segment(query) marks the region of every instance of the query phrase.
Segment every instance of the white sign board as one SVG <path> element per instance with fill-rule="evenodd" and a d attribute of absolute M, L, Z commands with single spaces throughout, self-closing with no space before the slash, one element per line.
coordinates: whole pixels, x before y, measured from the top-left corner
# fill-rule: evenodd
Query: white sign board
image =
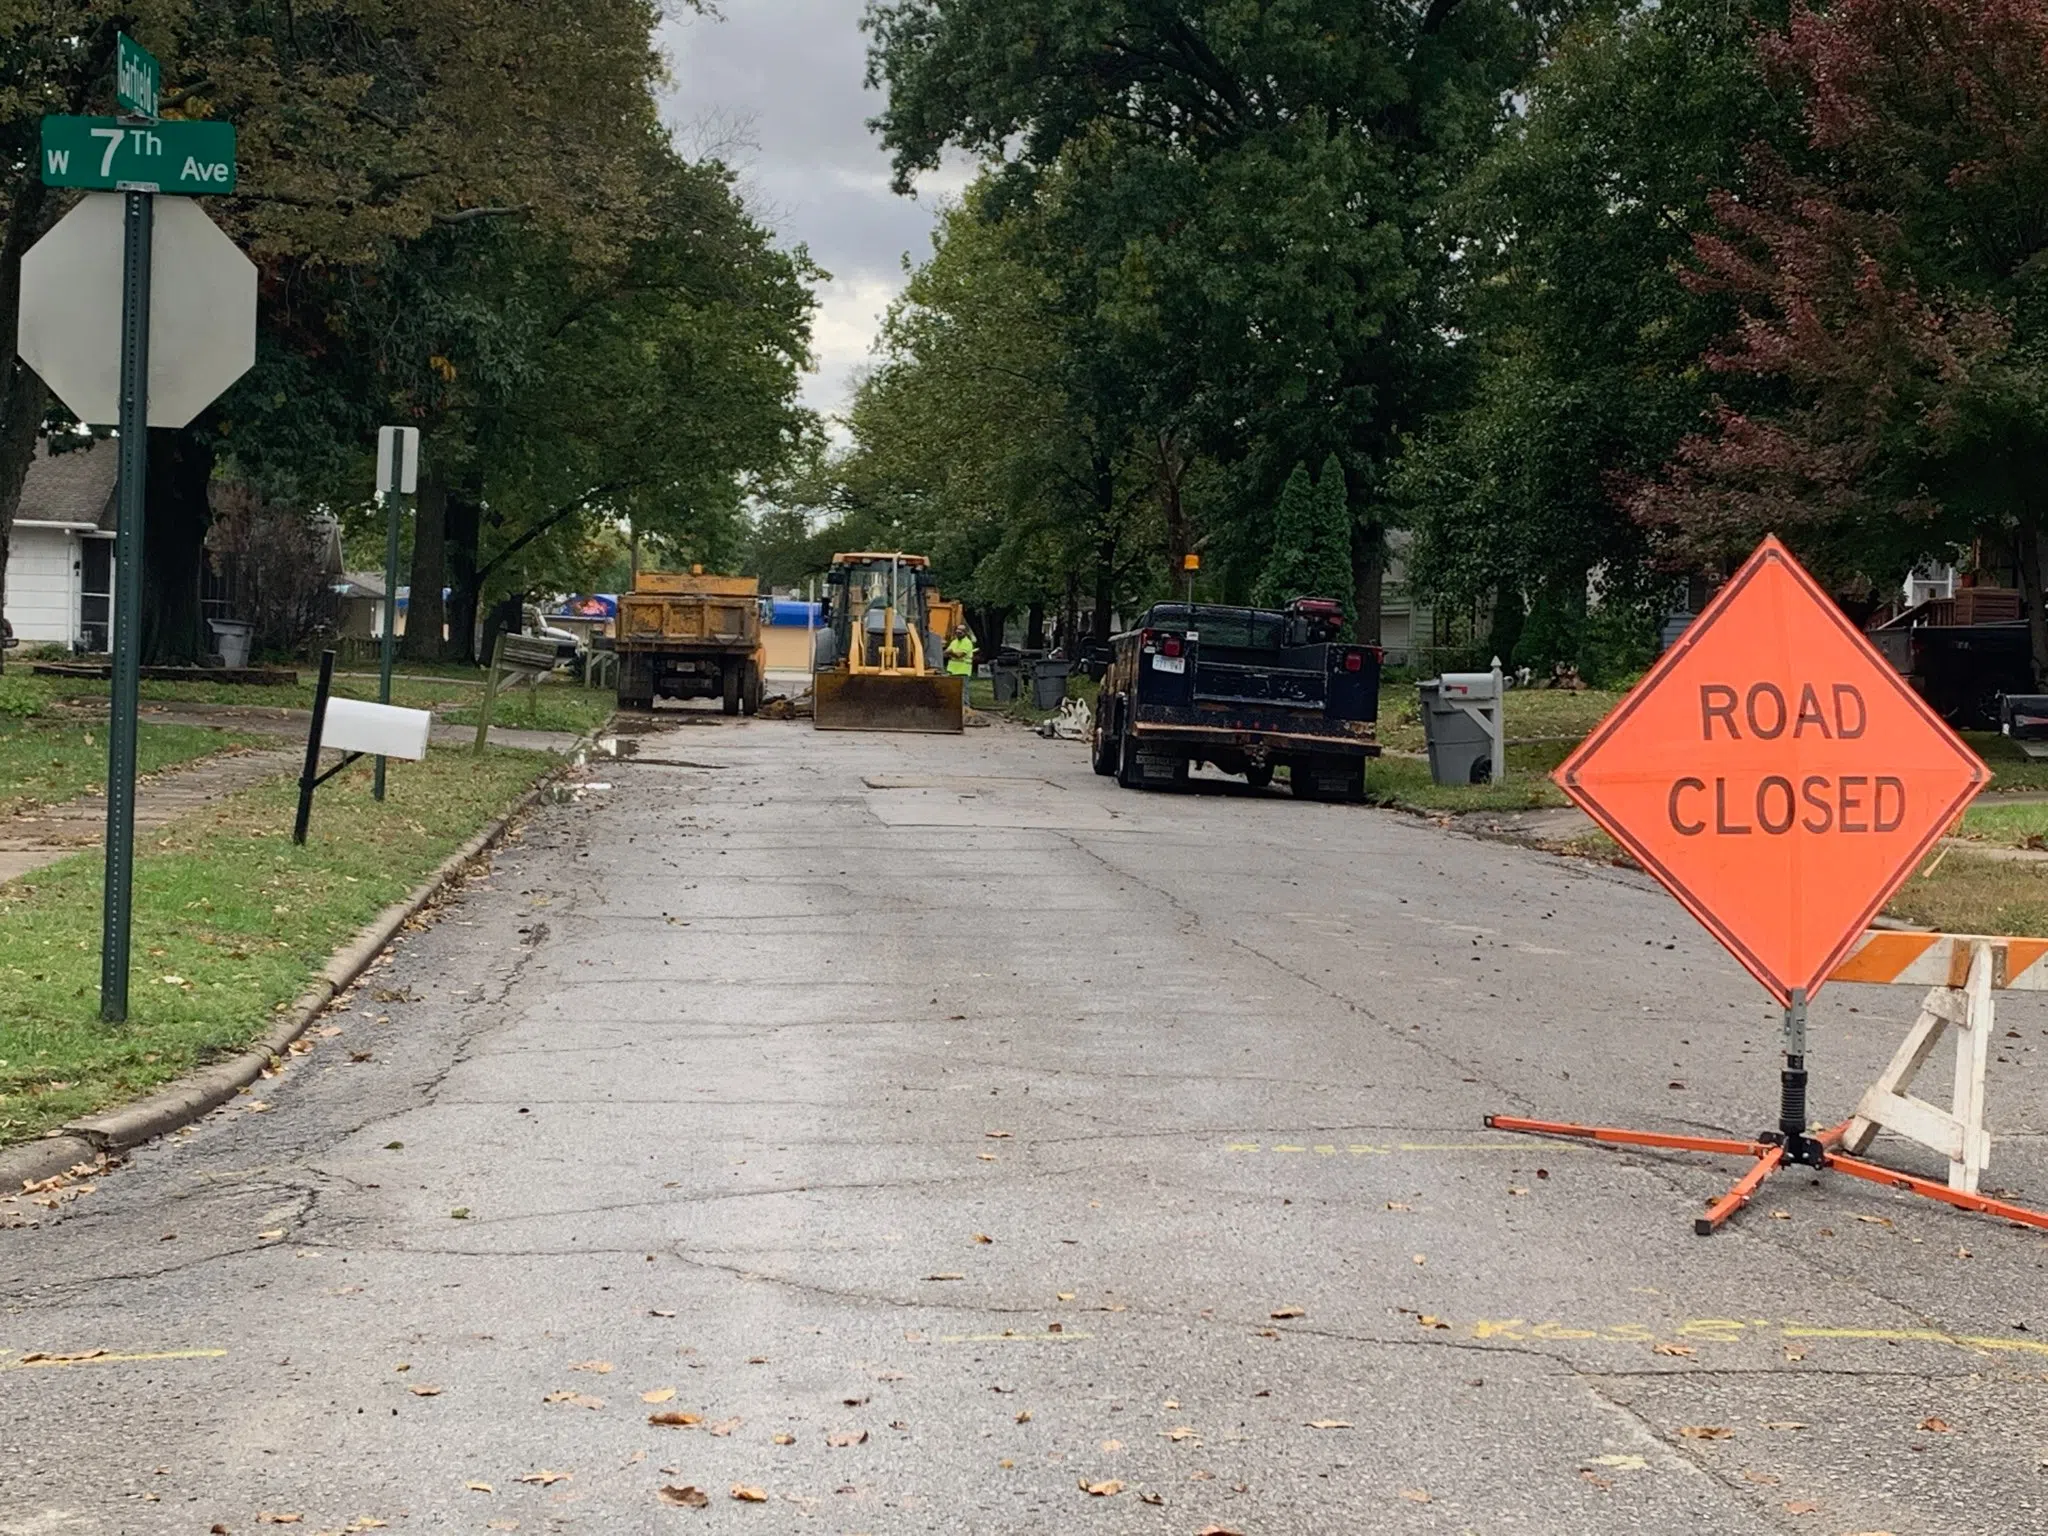
<path fill-rule="evenodd" d="M 376 492 L 380 495 L 396 492 L 411 495 L 416 489 L 420 434 L 418 428 L 385 426 L 379 429 L 379 440 L 376 475 Z"/>
<path fill-rule="evenodd" d="M 335 697 L 329 698 L 321 742 L 324 748 L 416 761 L 425 758 L 432 721 L 431 712 Z"/>
<path fill-rule="evenodd" d="M 257 270 L 191 198 L 161 197 L 154 200 L 149 345 L 148 424 L 153 427 L 183 427 L 254 364 Z M 122 322 L 123 194 L 90 193 L 22 257 L 18 350 L 22 358 L 80 420 L 93 425 L 118 425 Z"/>

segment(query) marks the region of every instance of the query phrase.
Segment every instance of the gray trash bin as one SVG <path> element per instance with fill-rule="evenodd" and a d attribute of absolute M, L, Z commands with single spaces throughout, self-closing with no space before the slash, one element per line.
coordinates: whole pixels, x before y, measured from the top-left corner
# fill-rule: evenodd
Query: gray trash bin
<path fill-rule="evenodd" d="M 232 670 L 248 666 L 254 627 L 245 622 L 208 619 L 208 624 L 214 636 L 216 649 L 225 667 Z"/>
<path fill-rule="evenodd" d="M 1498 673 L 1454 673 L 1418 683 L 1431 777 L 1439 785 L 1466 785 L 1486 782 L 1499 776 L 1492 761 L 1500 707 L 1500 679 Z"/>
<path fill-rule="evenodd" d="M 999 705 L 1015 701 L 1020 691 L 1022 669 L 1017 663 L 997 661 L 990 664 L 989 674 L 992 685 L 994 703 Z"/>
<path fill-rule="evenodd" d="M 1033 703 L 1035 708 L 1048 711 L 1059 709 L 1066 696 L 1068 679 L 1072 670 L 1072 663 L 1066 660 L 1039 660 L 1032 664 Z"/>

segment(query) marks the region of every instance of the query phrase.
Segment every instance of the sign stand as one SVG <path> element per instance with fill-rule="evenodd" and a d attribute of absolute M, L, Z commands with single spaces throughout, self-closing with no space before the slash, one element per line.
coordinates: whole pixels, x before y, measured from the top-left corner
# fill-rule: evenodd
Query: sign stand
<path fill-rule="evenodd" d="M 123 211 L 123 278 L 114 611 L 102 944 L 101 1020 L 110 1024 L 127 1019 L 132 895 L 136 744 L 138 724 L 141 582 L 145 512 L 153 194 L 127 191 Z"/>
<path fill-rule="evenodd" d="M 322 652 L 319 674 L 312 711 L 293 834 L 293 844 L 304 845 L 308 833 L 314 790 L 361 758 L 362 752 L 351 751 L 325 773 L 319 772 L 319 761 L 330 698 L 335 655 L 331 648 Z"/>
<path fill-rule="evenodd" d="M 426 756 L 432 725 L 432 713 L 331 696 L 335 652 L 331 649 L 323 651 L 310 724 L 293 835 L 294 844 L 303 845 L 307 838 L 314 793 L 318 787 L 366 755 L 393 756 L 415 762 Z M 319 771 L 320 752 L 327 746 L 343 752 L 341 760 L 324 773 Z"/>
<path fill-rule="evenodd" d="M 385 594 L 380 651 L 380 703 L 389 706 L 395 657 L 395 633 L 400 535 L 401 493 L 408 496 L 415 492 L 420 432 L 415 428 L 385 427 L 380 429 L 375 488 L 388 516 L 385 569 Z M 381 753 L 375 759 L 373 798 L 380 802 L 385 799 L 387 760 Z"/>
<path fill-rule="evenodd" d="M 1498 1130 L 1755 1159 L 1751 1169 L 1695 1221 L 1695 1233 L 1709 1236 L 1743 1208 L 1771 1175 L 1787 1165 L 1833 1171 L 2045 1231 L 2048 1215 L 1976 1193 L 1969 1169 L 1946 1185 L 1859 1159 L 1877 1127 L 1941 1118 L 1958 1134 L 1956 1162 L 1970 1162 L 1970 1129 L 1982 1130 L 1982 1072 L 1960 1071 L 1954 1119 L 1898 1092 L 1932 1048 L 1939 1025 L 1916 1031 L 1853 1119 L 1816 1133 L 1808 1123 L 1808 1002 L 1827 979 L 1890 980 L 1845 960 L 1878 912 L 1989 779 L 1989 770 L 1898 676 L 1778 539 L 1767 537 L 1631 693 L 1558 768 L 1555 782 L 1742 962 L 1784 1007 L 1778 1126 L 1747 1141 L 1489 1115 L 1484 1123 Z M 1972 958 L 1969 979 L 1988 998 L 1991 960 Z M 1923 949 L 1941 936 L 1917 935 Z"/>

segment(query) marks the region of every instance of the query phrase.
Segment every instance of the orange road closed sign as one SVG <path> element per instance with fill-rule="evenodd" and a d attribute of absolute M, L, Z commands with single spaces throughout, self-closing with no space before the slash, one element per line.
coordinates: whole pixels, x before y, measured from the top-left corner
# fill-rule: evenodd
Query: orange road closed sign
<path fill-rule="evenodd" d="M 1795 988 L 1810 996 L 1991 776 L 1983 763 L 1878 654 L 1778 540 L 1768 537 L 1629 695 L 1554 773 L 1560 787 L 1683 903 L 1781 1002 L 1789 1006 Z"/>

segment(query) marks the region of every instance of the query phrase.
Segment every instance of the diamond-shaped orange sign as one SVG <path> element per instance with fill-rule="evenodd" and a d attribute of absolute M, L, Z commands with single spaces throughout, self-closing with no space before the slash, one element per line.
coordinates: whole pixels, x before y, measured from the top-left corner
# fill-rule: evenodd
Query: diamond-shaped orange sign
<path fill-rule="evenodd" d="M 1554 773 L 1564 791 L 1662 883 L 1785 1005 L 1798 988 L 1811 997 L 1849 947 L 1991 776 L 1984 764 L 1877 653 L 1778 540 L 1768 537 L 1630 694 Z"/>

